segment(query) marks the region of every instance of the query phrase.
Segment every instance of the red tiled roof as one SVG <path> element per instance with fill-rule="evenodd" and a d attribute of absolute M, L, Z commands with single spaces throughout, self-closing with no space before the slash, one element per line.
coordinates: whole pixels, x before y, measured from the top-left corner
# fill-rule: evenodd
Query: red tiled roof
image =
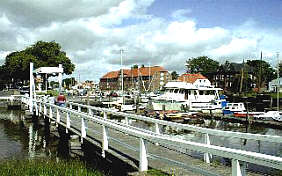
<path fill-rule="evenodd" d="M 198 79 L 207 79 L 206 77 L 201 74 L 183 74 L 177 79 L 180 81 L 184 82 L 193 83 Z"/>
<path fill-rule="evenodd" d="M 146 76 L 153 75 L 157 72 L 159 72 L 163 71 L 168 72 L 163 67 L 157 66 L 153 66 L 155 67 L 145 67 L 130 69 L 123 69 L 124 77 L 138 77 L 138 75 L 141 76 Z M 102 77 L 102 79 L 104 79 L 109 78 L 107 79 L 114 78 L 118 78 L 120 74 L 120 71 L 112 71 L 110 72 L 109 72 Z M 138 73 L 139 71 L 139 75 Z"/>
<path fill-rule="evenodd" d="M 117 78 L 119 75 L 119 71 L 113 71 L 106 73 L 102 78 L 102 79 L 105 78 L 103 79 L 110 78 Z"/>

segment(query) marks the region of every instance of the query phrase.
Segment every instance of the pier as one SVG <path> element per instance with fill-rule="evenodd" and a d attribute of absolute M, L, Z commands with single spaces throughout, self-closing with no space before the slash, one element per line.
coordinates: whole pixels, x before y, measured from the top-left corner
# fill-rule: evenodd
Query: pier
<path fill-rule="evenodd" d="M 99 108 L 82 104 L 69 102 L 66 107 L 60 107 L 46 102 L 42 99 L 32 99 L 28 97 L 22 97 L 22 102 L 29 106 L 30 110 L 35 113 L 36 116 L 46 118 L 58 128 L 63 128 L 66 134 L 73 134 L 78 135 L 81 143 L 88 142 L 100 149 L 100 155 L 107 160 L 107 156 L 112 155 L 117 157 L 135 167 L 140 171 L 146 171 L 150 168 L 162 169 L 167 172 L 173 171 L 176 175 L 238 175 L 256 175 L 255 173 L 247 172 L 247 168 L 248 164 L 254 164 L 266 167 L 277 169 L 278 172 L 282 170 L 282 158 L 265 154 L 233 148 L 228 148 L 224 146 L 218 146 L 212 143 L 210 139 L 211 136 L 219 136 L 225 138 L 238 138 L 244 140 L 253 140 L 282 144 L 282 137 L 278 136 L 264 135 L 245 133 L 218 130 L 202 128 L 191 125 L 175 123 L 146 117 L 139 115 L 116 112 L 106 108 Z M 166 126 L 194 132 L 204 136 L 205 140 L 201 143 L 181 139 L 169 134 L 162 134 L 160 130 L 160 126 Z M 154 125 L 153 131 L 130 125 L 132 121 L 143 121 Z M 213 162 L 213 157 L 221 157 L 229 160 L 231 167 L 216 166 Z M 108 119 L 109 114 L 117 115 L 123 118 L 120 122 Z M 202 159 L 195 159 L 189 155 L 194 152 L 201 153 Z"/>

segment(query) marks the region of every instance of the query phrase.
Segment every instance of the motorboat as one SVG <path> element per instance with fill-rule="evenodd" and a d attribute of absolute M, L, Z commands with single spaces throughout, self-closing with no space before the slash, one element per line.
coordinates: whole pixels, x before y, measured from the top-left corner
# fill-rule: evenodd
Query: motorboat
<path fill-rule="evenodd" d="M 226 99 L 220 99 L 219 92 L 222 88 L 216 88 L 210 84 L 194 84 L 186 82 L 178 81 L 168 82 L 165 86 L 165 90 L 164 94 L 156 97 L 152 97 L 152 102 L 153 110 L 181 110 L 185 109 L 191 111 L 200 111 L 204 109 L 222 109 L 222 103 Z"/>
<path fill-rule="evenodd" d="M 270 111 L 257 115 L 255 115 L 254 118 L 255 118 L 263 120 L 273 120 L 282 121 L 282 117 L 280 112 L 278 111 Z"/>
<path fill-rule="evenodd" d="M 238 113 L 239 112 L 244 112 L 246 109 L 244 105 L 244 103 L 226 103 L 226 105 L 223 109 L 223 113 L 226 114 L 234 114 L 234 115 Z"/>

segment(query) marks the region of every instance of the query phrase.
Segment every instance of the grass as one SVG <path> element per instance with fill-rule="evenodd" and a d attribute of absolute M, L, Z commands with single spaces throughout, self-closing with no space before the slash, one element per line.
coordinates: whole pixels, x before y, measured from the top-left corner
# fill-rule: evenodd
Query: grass
<path fill-rule="evenodd" d="M 172 176 L 175 174 L 168 174 L 163 172 L 159 170 L 151 169 L 152 170 L 148 170 L 146 174 L 146 176 Z"/>
<path fill-rule="evenodd" d="M 46 159 L 37 159 L 33 160 L 13 160 L 7 161 L 0 163 L 0 175 L 3 176 L 12 176 L 10 175 L 17 176 L 67 176 L 71 175 L 78 176 L 102 176 L 103 174 L 99 172 L 92 169 L 87 168 L 85 164 L 83 162 L 76 160 L 71 161 L 61 160 L 58 162 L 54 161 L 56 160 Z"/>

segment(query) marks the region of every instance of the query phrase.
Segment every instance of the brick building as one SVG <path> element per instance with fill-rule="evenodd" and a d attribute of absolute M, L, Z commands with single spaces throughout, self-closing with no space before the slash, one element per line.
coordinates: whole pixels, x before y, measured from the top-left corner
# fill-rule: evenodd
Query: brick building
<path fill-rule="evenodd" d="M 151 91 L 158 90 L 162 89 L 165 84 L 169 81 L 171 80 L 171 76 L 169 72 L 162 67 L 158 66 L 154 66 L 152 67 L 144 67 L 127 69 L 123 69 L 124 85 L 124 90 L 134 90 L 132 89 L 143 91 Z M 100 77 L 100 81 L 99 85 L 101 90 L 121 90 L 121 81 L 122 79 L 121 70 L 117 70 L 119 71 L 113 71 L 106 73 L 101 79 Z"/>

